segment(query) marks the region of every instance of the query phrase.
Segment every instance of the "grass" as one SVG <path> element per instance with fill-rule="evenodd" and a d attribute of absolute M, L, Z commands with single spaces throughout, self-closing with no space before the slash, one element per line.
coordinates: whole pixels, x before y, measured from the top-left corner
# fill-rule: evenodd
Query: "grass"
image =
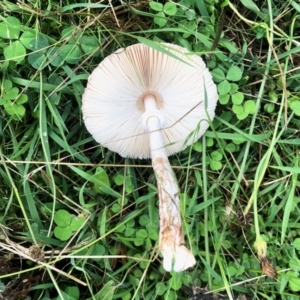
<path fill-rule="evenodd" d="M 0 5 L 0 226 L 0 294 L 2 299 L 171 299 L 298 299 L 300 290 L 299 174 L 299 128 L 300 102 L 299 49 L 300 6 L 297 1 L 242 1 L 192 0 L 151 2 L 147 1 L 105 1 L 94 3 L 88 1 L 74 2 L 45 1 L 17 2 L 4 0 Z M 86 130 L 82 121 L 81 100 L 89 73 L 108 55 L 118 49 L 139 42 L 152 46 L 158 41 L 171 42 L 187 48 L 203 57 L 217 85 L 220 97 L 214 121 L 204 136 L 190 147 L 169 158 L 180 185 L 185 237 L 197 260 L 196 268 L 180 273 L 164 273 L 158 251 L 158 211 L 156 183 L 150 161 L 122 158 L 97 144 Z"/>

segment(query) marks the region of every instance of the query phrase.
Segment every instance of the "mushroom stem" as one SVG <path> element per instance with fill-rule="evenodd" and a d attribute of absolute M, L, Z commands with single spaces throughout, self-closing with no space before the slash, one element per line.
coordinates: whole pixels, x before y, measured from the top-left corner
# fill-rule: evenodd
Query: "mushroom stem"
<path fill-rule="evenodd" d="M 157 109 L 155 97 L 152 95 L 148 95 L 144 97 L 145 112 L 143 116 L 143 122 L 149 132 L 150 145 L 153 169 L 154 169 L 157 181 L 159 200 L 160 228 L 159 248 L 163 256 L 163 266 L 166 271 L 170 271 L 173 270 L 177 272 L 182 271 L 195 265 L 196 261 L 192 253 L 185 247 L 184 242 L 180 209 L 179 189 L 175 175 L 169 163 L 161 130 L 163 128 L 164 118 L 163 114 Z"/>

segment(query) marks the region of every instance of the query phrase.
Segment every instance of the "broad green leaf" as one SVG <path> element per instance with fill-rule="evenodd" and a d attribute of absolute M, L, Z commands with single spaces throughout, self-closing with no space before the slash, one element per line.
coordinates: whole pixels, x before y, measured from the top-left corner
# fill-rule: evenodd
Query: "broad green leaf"
<path fill-rule="evenodd" d="M 5 109 L 8 114 L 14 116 L 20 117 L 24 116 L 26 111 L 24 107 L 25 106 L 19 105 L 17 103 L 9 101 L 6 101 L 4 104 Z"/>
<path fill-rule="evenodd" d="M 62 30 L 61 34 L 61 38 L 64 39 L 72 36 L 75 31 L 77 27 L 74 25 L 72 26 L 71 26 Z"/>
<path fill-rule="evenodd" d="M 285 276 L 287 277 L 289 284 L 290 289 L 295 292 L 296 292 L 300 291 L 300 279 L 297 275 L 297 274 L 292 271 L 288 271 Z"/>
<path fill-rule="evenodd" d="M 210 155 L 211 155 L 212 159 L 218 161 L 222 160 L 222 158 L 223 156 L 221 152 L 217 151 L 212 151 Z"/>
<path fill-rule="evenodd" d="M 60 49 L 60 55 L 65 59 L 67 63 L 71 64 L 75 64 L 78 63 L 78 62 L 81 57 L 81 52 L 78 46 L 73 44 L 69 44 L 62 46 Z"/>
<path fill-rule="evenodd" d="M 97 191 L 102 191 L 102 186 L 104 185 L 106 187 L 110 187 L 110 183 L 109 178 L 106 172 L 103 168 L 99 167 L 96 168 L 95 177 L 103 184 L 99 185 L 95 184 L 95 187 Z"/>
<path fill-rule="evenodd" d="M 238 271 L 236 267 L 232 265 L 231 265 L 226 268 L 226 272 L 228 272 L 229 276 L 234 276 L 237 272 Z M 223 246 L 223 243 L 222 244 Z"/>
<path fill-rule="evenodd" d="M 171 278 L 169 281 L 169 284 L 173 290 L 177 291 L 178 290 L 182 287 L 182 273 L 175 273 Z"/>
<path fill-rule="evenodd" d="M 37 38 L 38 33 L 36 33 L 32 31 L 26 31 L 20 36 L 20 40 L 21 42 L 25 47 L 26 48 L 30 50 L 33 50 L 31 49 L 32 43 L 32 41 Z"/>
<path fill-rule="evenodd" d="M 211 75 L 212 73 L 213 78 L 216 82 L 220 82 L 224 80 L 225 79 L 225 75 L 223 71 L 221 69 L 217 68 L 213 70 L 212 69 Z"/>
<path fill-rule="evenodd" d="M 6 47 L 4 49 L 4 56 L 6 60 L 11 60 L 17 62 L 22 62 L 26 54 L 26 50 L 25 48 L 20 41 L 15 41 L 11 43 Z"/>
<path fill-rule="evenodd" d="M 228 122 L 231 121 L 231 120 L 233 116 L 232 112 L 230 111 L 225 111 L 221 114 L 221 118 L 226 121 Z"/>
<path fill-rule="evenodd" d="M 300 278 L 298 278 L 294 277 L 295 278 L 291 278 L 289 281 L 289 286 L 291 290 L 295 292 L 299 292 L 300 290 Z"/>
<path fill-rule="evenodd" d="M 104 246 L 100 244 L 97 243 L 94 247 L 91 253 L 91 255 L 96 256 L 100 256 L 105 254 L 106 250 Z M 94 260 L 98 260 L 97 258 Z"/>
<path fill-rule="evenodd" d="M 148 232 L 148 234 L 149 238 L 155 241 L 158 240 L 158 231 L 152 228 L 150 228 Z"/>
<path fill-rule="evenodd" d="M 132 236 L 135 232 L 136 230 L 133 228 L 126 228 L 125 232 L 125 236 L 128 237 Z"/>
<path fill-rule="evenodd" d="M 60 291 L 61 295 L 54 299 L 52 300 L 78 300 L 70 296 L 66 293 L 64 291 Z M 44 299 L 45 298 L 41 299 L 44 300 Z"/>
<path fill-rule="evenodd" d="M 233 94 L 237 92 L 239 88 L 239 86 L 237 84 L 233 83 L 232 84 L 231 82 L 230 87 L 231 85 L 230 94 Z"/>
<path fill-rule="evenodd" d="M 121 233 L 119 232 L 124 232 L 126 230 L 126 226 L 123 224 L 119 225 L 116 229 L 116 232 Z"/>
<path fill-rule="evenodd" d="M 230 95 L 228 94 L 224 94 L 226 95 L 220 95 L 219 98 L 219 102 L 224 105 L 228 103 L 230 98 Z"/>
<path fill-rule="evenodd" d="M 154 18 L 154 22 L 161 27 L 163 27 L 167 24 L 167 20 L 164 13 L 163 12 L 159 12 L 159 14 L 158 12 Z"/>
<path fill-rule="evenodd" d="M 268 91 L 270 92 L 268 93 L 270 101 L 275 102 L 275 104 L 278 100 L 278 95 L 274 90 L 270 90 L 272 91 Z"/>
<path fill-rule="evenodd" d="M 95 173 L 96 178 L 102 182 L 105 186 L 110 187 L 110 183 L 109 178 L 105 170 L 106 169 L 100 168 L 102 167 L 97 167 L 96 170 L 96 175 Z"/>
<path fill-rule="evenodd" d="M 242 104 L 242 103 L 244 99 L 244 97 L 243 93 L 239 92 L 232 94 L 231 96 L 233 104 L 238 104 L 236 105 Z"/>
<path fill-rule="evenodd" d="M 189 37 L 189 35 L 190 37 L 193 31 L 194 33 L 195 29 L 196 31 L 197 25 L 196 21 L 192 20 L 188 22 L 188 24 L 184 24 L 183 29 L 184 27 L 184 29 L 189 31 L 190 32 L 186 33 L 183 34 L 183 38 L 185 38 L 185 39 Z M 199 51 L 195 49 L 193 49 L 196 51 Z M 200 53 L 202 50 L 201 48 Z M 185 21 L 183 22 L 185 23 Z"/>
<path fill-rule="evenodd" d="M 239 120 L 243 120 L 247 118 L 249 114 L 247 113 L 249 112 L 241 112 L 243 113 L 239 114 L 236 115 Z"/>
<path fill-rule="evenodd" d="M 195 10 L 191 9 L 189 9 L 185 11 L 185 13 L 186 19 L 190 21 L 195 20 L 197 15 L 196 14 Z"/>
<path fill-rule="evenodd" d="M 17 99 L 16 102 L 19 106 L 20 105 L 26 103 L 28 100 L 28 96 L 25 94 L 20 95 Z"/>
<path fill-rule="evenodd" d="M 231 153 L 235 151 L 236 146 L 232 143 L 230 143 L 226 145 L 225 150 Z"/>
<path fill-rule="evenodd" d="M 12 39 L 18 39 L 21 29 L 21 24 L 19 20 L 15 17 L 9 16 L 8 17 L 4 19 L 4 21 L 0 23 L 0 36 L 1 38 Z"/>
<path fill-rule="evenodd" d="M 120 198 L 118 199 L 118 203 L 121 205 L 126 205 L 128 202 L 128 198 L 124 197 L 125 198 Z"/>
<path fill-rule="evenodd" d="M 150 223 L 150 219 L 149 216 L 145 215 L 142 215 L 139 219 L 139 224 L 142 226 L 146 226 Z"/>
<path fill-rule="evenodd" d="M 298 257 L 292 256 L 294 257 L 290 257 L 289 256 L 288 267 L 294 269 L 299 270 L 300 263 L 300 259 L 296 258 Z M 289 273 L 288 271 L 287 275 Z"/>
<path fill-rule="evenodd" d="M 66 286 L 65 293 L 67 294 L 71 297 L 75 299 L 79 299 L 80 294 L 79 290 L 77 286 L 68 286 L 67 288 Z"/>
<path fill-rule="evenodd" d="M 266 113 L 270 113 L 274 112 L 275 108 L 275 104 L 273 103 L 266 103 L 264 106 L 264 111 L 268 112 Z"/>
<path fill-rule="evenodd" d="M 220 95 L 224 95 L 230 92 L 231 87 L 229 82 L 226 80 L 223 81 L 219 83 L 217 88 Z"/>
<path fill-rule="evenodd" d="M 93 56 L 99 55 L 100 52 L 99 43 L 96 37 L 92 36 L 85 36 L 85 35 L 81 37 L 79 42 L 81 47 L 83 51 L 86 55 L 91 55 L 89 54 L 93 53 Z"/>
<path fill-rule="evenodd" d="M 207 139 L 206 143 L 207 147 L 212 147 L 214 144 L 214 139 L 212 138 L 207 138 Z"/>
<path fill-rule="evenodd" d="M 293 243 L 294 246 L 296 250 L 300 250 L 300 238 L 296 238 Z"/>
<path fill-rule="evenodd" d="M 189 24 L 187 24 L 186 20 L 181 20 L 178 24 L 178 28 L 181 28 L 187 30 L 194 30 L 190 28 Z M 190 35 L 191 37 L 191 33 L 189 32 L 187 32 L 183 34 L 183 38 L 185 39 L 189 37 Z M 196 48 L 196 46 L 194 50 L 197 51 L 198 51 Z M 198 50 L 200 51 L 202 50 Z"/>
<path fill-rule="evenodd" d="M 254 101 L 252 100 L 247 100 L 246 102 L 245 100 L 244 107 L 244 111 L 248 113 L 249 114 L 254 114 L 256 110 L 256 105 Z"/>
<path fill-rule="evenodd" d="M 85 218 L 83 217 L 79 217 L 73 216 L 72 220 L 71 221 L 70 228 L 72 231 L 76 231 L 79 230 L 84 223 L 85 222 Z"/>
<path fill-rule="evenodd" d="M 45 53 L 47 50 L 47 48 L 49 45 L 48 41 L 46 37 L 42 35 L 38 35 L 30 41 L 28 45 L 29 49 L 33 51 L 38 51 L 38 49 L 40 53 Z"/>
<path fill-rule="evenodd" d="M 145 229 L 141 229 L 137 231 L 136 236 L 137 238 L 144 239 L 148 237 L 148 234 L 146 230 Z"/>
<path fill-rule="evenodd" d="M 212 160 L 211 159 L 210 164 L 211 169 L 216 171 L 222 169 L 222 163 L 218 161 Z"/>
<path fill-rule="evenodd" d="M 12 80 L 5 79 L 3 83 L 4 88 L 5 92 L 9 90 L 13 87 L 13 85 L 11 81 Z"/>
<path fill-rule="evenodd" d="M 156 288 L 156 294 L 159 296 L 165 295 L 163 294 L 166 292 L 167 288 L 165 284 L 166 283 L 161 282 L 157 282 L 159 283 L 156 283 L 155 290 Z"/>
<path fill-rule="evenodd" d="M 16 87 L 14 87 L 9 90 L 5 90 L 5 99 L 10 100 L 15 100 L 17 97 L 19 93 L 19 89 Z"/>
<path fill-rule="evenodd" d="M 64 227 L 56 226 L 54 230 L 54 236 L 59 239 L 59 240 L 64 241 L 68 240 L 72 235 L 72 229 L 71 231 L 70 227 Z"/>
<path fill-rule="evenodd" d="M 291 101 L 290 108 L 294 111 L 295 115 L 300 116 L 300 101 L 297 100 L 292 102 Z"/>
<path fill-rule="evenodd" d="M 163 9 L 163 4 L 156 2 L 153 1 L 149 2 L 149 4 L 150 8 L 156 11 L 161 12 Z"/>
<path fill-rule="evenodd" d="M 127 193 L 131 193 L 134 189 L 134 186 L 132 182 L 131 176 L 126 176 L 125 182 L 126 186 L 125 184 L 125 189 Z"/>
<path fill-rule="evenodd" d="M 110 281 L 106 283 L 102 288 L 93 298 L 95 300 L 112 300 L 114 295 L 115 288 L 114 283 L 113 281 Z M 90 300 L 89 298 L 88 300 Z"/>
<path fill-rule="evenodd" d="M 121 211 L 121 207 L 118 203 L 114 203 L 112 206 L 111 210 L 113 211 L 111 212 L 117 213 Z"/>
<path fill-rule="evenodd" d="M 235 114 L 242 114 L 244 111 L 244 109 L 242 105 L 234 105 L 233 104 L 232 109 Z"/>
<path fill-rule="evenodd" d="M 124 182 L 124 176 L 121 174 L 117 174 L 114 179 L 116 185 L 122 185 Z"/>
<path fill-rule="evenodd" d="M 176 5 L 172 2 L 169 2 L 165 3 L 165 4 L 163 8 L 163 12 L 168 15 L 173 16 L 176 14 L 177 10 L 177 9 Z"/>
<path fill-rule="evenodd" d="M 139 246 L 143 245 L 146 240 L 146 238 L 135 238 L 134 240 L 134 244 L 135 246 Z"/>
<path fill-rule="evenodd" d="M 99 256 L 99 258 L 93 257 L 95 258 L 90 258 L 95 261 L 100 261 L 101 259 L 101 255 L 104 255 L 106 251 L 104 246 L 99 244 L 95 244 L 93 249 L 91 253 L 89 254 L 92 256 Z"/>
<path fill-rule="evenodd" d="M 232 66 L 228 71 L 226 77 L 227 80 L 234 81 L 239 81 L 242 77 L 242 73 L 239 67 L 235 66 Z"/>
<path fill-rule="evenodd" d="M 64 60 L 65 59 L 61 56 L 60 49 L 59 47 L 53 47 L 47 51 L 46 55 L 51 65 L 57 67 L 63 64 Z"/>
<path fill-rule="evenodd" d="M 54 218 L 54 222 L 59 226 L 65 227 L 70 225 L 71 221 L 71 215 L 68 211 L 61 209 L 56 212 L 55 213 Z"/>
<path fill-rule="evenodd" d="M 192 146 L 194 150 L 198 152 L 202 152 L 203 149 L 202 144 L 201 142 L 194 142 Z"/>
<path fill-rule="evenodd" d="M 38 52 L 32 53 L 28 56 L 28 61 L 31 65 L 32 67 L 36 69 L 40 69 L 44 67 L 46 65 L 47 61 L 47 59 L 45 55 L 42 50 L 42 52 Z"/>

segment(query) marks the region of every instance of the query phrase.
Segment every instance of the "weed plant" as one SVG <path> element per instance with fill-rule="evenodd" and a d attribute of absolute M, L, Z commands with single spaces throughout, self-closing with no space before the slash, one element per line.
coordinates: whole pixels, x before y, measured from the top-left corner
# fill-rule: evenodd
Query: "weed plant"
<path fill-rule="evenodd" d="M 300 211 L 299 207 L 300 107 L 300 6 L 297 0 L 238 0 L 125 1 L 50 0 L 12 1 L 2 0 L 0 4 L 0 280 L 0 298 L 8 300 L 27 299 L 94 299 L 98 300 L 163 299 L 276 299 L 295 300 L 300 298 Z M 203 57 L 218 87 L 219 101 L 215 119 L 206 134 L 189 148 L 170 158 L 181 188 L 182 211 L 185 235 L 197 260 L 196 268 L 180 273 L 165 273 L 158 252 L 158 212 L 156 184 L 150 162 L 122 158 L 97 144 L 86 130 L 82 121 L 81 99 L 89 74 L 108 55 L 118 49 L 139 42 L 155 47 L 161 41 L 178 44 Z"/>

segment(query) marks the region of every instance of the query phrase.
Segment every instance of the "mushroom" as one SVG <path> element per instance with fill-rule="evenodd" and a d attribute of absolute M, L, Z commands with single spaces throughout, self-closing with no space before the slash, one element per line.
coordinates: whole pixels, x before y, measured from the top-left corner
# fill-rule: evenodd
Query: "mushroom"
<path fill-rule="evenodd" d="M 124 157 L 138 158 L 142 159 L 151 158 L 157 181 L 159 200 L 160 228 L 159 249 L 163 257 L 163 266 L 166 271 L 182 271 L 195 265 L 195 258 L 185 245 L 182 226 L 179 195 L 180 193 L 175 175 L 169 163 L 168 156 L 182 150 L 195 141 L 205 132 L 214 116 L 214 112 L 218 98 L 216 86 L 201 57 L 190 53 L 186 49 L 176 45 L 165 43 L 157 44 L 157 50 L 144 44 L 136 44 L 117 51 L 106 57 L 92 73 L 89 77 L 82 101 L 83 118 L 86 127 L 97 142 Z"/>

